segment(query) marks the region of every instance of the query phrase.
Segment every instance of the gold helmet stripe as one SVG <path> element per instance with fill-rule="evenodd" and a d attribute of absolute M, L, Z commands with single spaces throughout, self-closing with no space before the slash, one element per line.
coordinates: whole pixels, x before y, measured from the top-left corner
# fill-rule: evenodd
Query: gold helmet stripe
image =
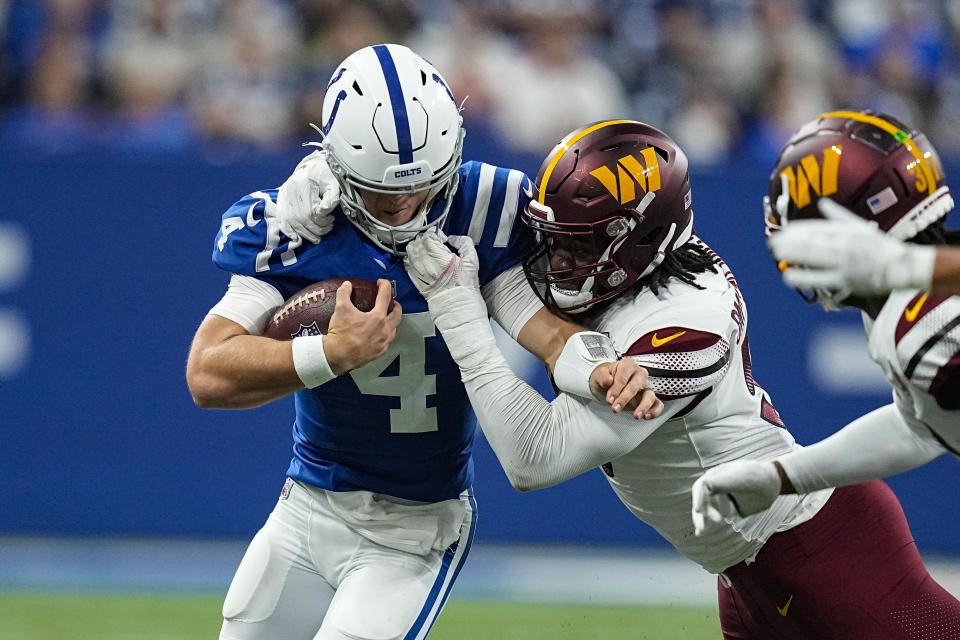
<path fill-rule="evenodd" d="M 871 124 L 890 134 L 896 139 L 904 144 L 916 160 L 919 168 L 923 171 L 929 194 L 933 195 L 936 190 L 936 180 L 932 174 L 931 166 L 932 162 L 926 159 L 907 133 L 895 125 L 881 118 L 875 116 L 853 111 L 835 111 L 820 115 L 821 119 L 836 117 L 841 118 L 848 118 L 860 122 Z"/>
<path fill-rule="evenodd" d="M 548 183 L 554 169 L 565 153 L 579 140 L 593 132 L 607 126 L 626 123 L 641 124 L 640 122 L 629 120 L 610 120 L 597 123 L 577 132 L 571 134 L 561 141 L 556 152 L 551 159 L 538 186 L 538 201 L 541 205 L 545 203 L 545 188 Z"/>

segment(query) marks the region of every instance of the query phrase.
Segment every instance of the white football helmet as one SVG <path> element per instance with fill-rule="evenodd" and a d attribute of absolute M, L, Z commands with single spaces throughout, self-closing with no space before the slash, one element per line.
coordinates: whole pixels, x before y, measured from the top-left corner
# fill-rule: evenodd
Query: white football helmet
<path fill-rule="evenodd" d="M 341 207 L 352 223 L 378 246 L 392 253 L 403 255 L 402 245 L 424 230 L 443 225 L 458 185 L 464 132 L 458 107 L 444 79 L 430 63 L 406 47 L 394 44 L 379 44 L 361 49 L 350 55 L 338 66 L 329 83 L 323 105 L 322 146 L 327 154 L 327 160 L 341 187 Z M 430 192 L 424 203 L 411 221 L 394 227 L 377 220 L 364 204 L 358 189 L 387 194 Z"/>

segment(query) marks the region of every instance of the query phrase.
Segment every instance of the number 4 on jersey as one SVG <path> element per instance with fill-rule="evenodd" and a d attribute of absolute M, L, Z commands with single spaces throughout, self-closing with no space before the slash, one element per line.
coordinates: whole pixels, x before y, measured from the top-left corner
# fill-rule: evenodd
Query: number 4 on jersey
<path fill-rule="evenodd" d="M 223 252 L 230 234 L 242 229 L 255 227 L 262 222 L 266 223 L 264 247 L 256 256 L 255 268 L 257 273 L 269 271 L 270 267 L 269 262 L 273 254 L 281 244 L 281 233 L 276 210 L 276 204 L 268 193 L 260 191 L 249 194 L 248 198 L 250 203 L 245 218 L 241 216 L 233 216 L 225 218 L 222 222 L 217 245 L 219 251 Z M 281 252 L 280 257 L 281 263 L 285 266 L 289 266 L 297 262 L 295 250 L 300 246 L 300 240 L 288 242 L 285 250 Z M 255 217 L 258 211 L 262 211 L 262 218 Z"/>
<path fill-rule="evenodd" d="M 350 373 L 360 392 L 369 395 L 400 397 L 400 409 L 390 409 L 390 433 L 418 433 L 438 431 L 436 407 L 426 407 L 427 396 L 436 394 L 436 374 L 425 375 L 425 339 L 435 335 L 435 327 L 429 313 L 404 313 L 394 341 L 383 355 Z M 394 375 L 383 376 L 384 371 L 399 358 L 399 371 Z"/>

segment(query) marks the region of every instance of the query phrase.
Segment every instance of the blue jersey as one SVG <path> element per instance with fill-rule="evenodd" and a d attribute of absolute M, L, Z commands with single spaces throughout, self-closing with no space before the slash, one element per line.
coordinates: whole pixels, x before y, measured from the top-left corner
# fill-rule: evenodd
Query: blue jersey
<path fill-rule="evenodd" d="M 455 498 L 473 482 L 471 451 L 475 422 L 458 369 L 428 312 L 427 304 L 404 271 L 402 260 L 371 245 L 338 210 L 333 229 L 318 243 L 293 248 L 280 232 L 275 217 L 264 213 L 275 205 L 276 189 L 245 196 L 224 214 L 213 252 L 214 263 L 227 271 L 256 277 L 275 286 L 285 298 L 314 282 L 335 277 L 384 278 L 396 282 L 396 297 L 404 311 L 395 339 L 384 356 L 315 388 L 295 393 L 294 454 L 287 474 L 307 483 L 334 491 L 366 490 L 412 500 L 431 502 Z M 530 180 L 521 172 L 468 161 L 459 170 L 460 183 L 443 230 L 449 235 L 470 235 L 477 246 L 481 286 L 521 261 L 530 251 L 528 235 L 521 227 L 519 214 L 532 195 Z"/>

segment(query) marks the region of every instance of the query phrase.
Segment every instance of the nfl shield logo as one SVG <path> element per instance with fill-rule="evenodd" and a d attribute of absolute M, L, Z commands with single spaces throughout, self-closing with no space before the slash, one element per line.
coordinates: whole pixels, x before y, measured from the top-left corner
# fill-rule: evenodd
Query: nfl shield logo
<path fill-rule="evenodd" d="M 280 500 L 285 500 L 288 498 L 294 481 L 290 478 L 287 478 L 281 492 L 280 496 Z"/>
<path fill-rule="evenodd" d="M 321 335 L 321 332 L 316 322 L 314 322 L 306 326 L 301 323 L 298 330 L 291 335 L 291 339 L 296 337 L 307 336 L 312 336 Z"/>

